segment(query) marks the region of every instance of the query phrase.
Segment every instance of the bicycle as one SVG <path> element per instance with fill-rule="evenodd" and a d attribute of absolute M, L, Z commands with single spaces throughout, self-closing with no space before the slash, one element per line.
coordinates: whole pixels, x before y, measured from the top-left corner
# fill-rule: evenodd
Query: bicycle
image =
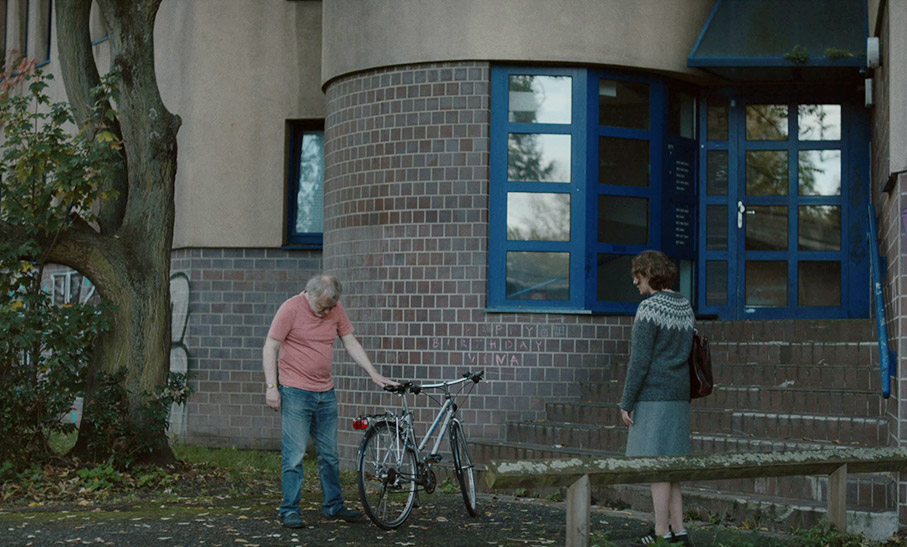
<path fill-rule="evenodd" d="M 476 490 L 474 468 L 464 427 L 457 414 L 458 408 L 455 398 L 470 394 L 473 386 L 483 379 L 484 371 L 476 373 L 467 372 L 458 380 L 422 385 L 406 382 L 396 386 L 385 386 L 384 390 L 401 396 L 403 407 L 398 413 L 387 411 L 383 414 L 360 417 L 354 421 L 354 429 L 366 430 L 360 445 L 357 460 L 358 487 L 364 511 L 371 521 L 382 529 L 391 530 L 401 526 L 408 518 L 416 502 L 418 487 L 431 494 L 438 482 L 431 466 L 443 460 L 439 450 L 442 439 L 449 431 L 449 440 L 455 473 L 469 516 L 476 516 Z M 417 444 L 413 423 L 413 415 L 407 400 L 406 394 L 419 395 L 427 390 L 440 390 L 443 403 L 430 394 L 429 397 L 441 405 L 433 422 L 421 440 Z M 422 456 L 434 433 L 435 440 L 430 453 Z M 473 382 L 468 393 L 462 394 L 469 381 Z M 450 388 L 459 385 L 460 390 L 452 395 Z"/>

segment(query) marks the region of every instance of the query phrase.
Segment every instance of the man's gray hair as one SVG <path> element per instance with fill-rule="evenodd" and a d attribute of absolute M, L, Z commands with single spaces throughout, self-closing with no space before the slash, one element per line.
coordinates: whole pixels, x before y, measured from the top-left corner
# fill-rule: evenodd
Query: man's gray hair
<path fill-rule="evenodd" d="M 334 302 L 339 301 L 342 293 L 342 286 L 339 280 L 333 276 L 325 274 L 321 274 L 313 277 L 307 282 L 305 289 L 310 294 L 317 300 L 324 298 L 329 298 Z"/>

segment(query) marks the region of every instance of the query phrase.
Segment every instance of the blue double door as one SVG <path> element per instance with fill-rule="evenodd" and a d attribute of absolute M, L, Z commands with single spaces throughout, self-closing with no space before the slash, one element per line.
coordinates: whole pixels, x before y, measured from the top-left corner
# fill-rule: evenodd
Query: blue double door
<path fill-rule="evenodd" d="M 868 316 L 869 294 L 867 237 L 868 163 L 869 139 L 865 108 L 852 99 L 813 94 L 796 98 L 777 94 L 750 95 L 733 91 L 709 95 L 700 111 L 700 215 L 698 312 L 726 319 L 840 318 Z"/>

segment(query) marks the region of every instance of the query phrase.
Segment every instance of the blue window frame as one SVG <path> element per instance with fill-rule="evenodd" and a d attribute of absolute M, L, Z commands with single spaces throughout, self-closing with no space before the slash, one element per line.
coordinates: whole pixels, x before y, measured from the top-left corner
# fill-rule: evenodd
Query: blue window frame
<path fill-rule="evenodd" d="M 31 50 L 38 67 L 42 67 L 50 63 L 51 51 L 51 43 L 53 12 L 53 4 L 52 0 L 39 0 L 37 7 L 37 33 L 35 37 L 35 43 L 31 45 Z"/>
<path fill-rule="evenodd" d="M 324 193 L 324 120 L 315 121 L 293 121 L 288 124 L 289 150 L 286 221 L 286 247 L 297 248 L 321 248 L 323 243 Z"/>
<path fill-rule="evenodd" d="M 698 312 L 726 319 L 838 318 L 869 316 L 868 265 L 865 249 L 868 176 L 867 144 L 869 137 L 865 111 L 854 94 L 763 92 L 727 88 L 704 96 L 700 113 L 701 150 L 700 239 Z"/>
<path fill-rule="evenodd" d="M 641 298 L 631 281 L 630 259 L 644 249 L 659 248 L 680 261 L 687 293 L 692 292 L 694 246 L 696 134 L 695 95 L 686 92 L 681 102 L 675 101 L 674 88 L 658 78 L 584 69 L 529 68 L 520 66 L 497 66 L 492 70 L 491 165 L 490 170 L 489 309 L 501 311 L 542 311 L 634 313 Z"/>

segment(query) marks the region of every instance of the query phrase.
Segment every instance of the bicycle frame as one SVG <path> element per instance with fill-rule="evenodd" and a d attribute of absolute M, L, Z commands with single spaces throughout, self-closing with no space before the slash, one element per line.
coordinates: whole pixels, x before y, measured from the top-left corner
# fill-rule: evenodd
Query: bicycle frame
<path fill-rule="evenodd" d="M 397 433 L 396 437 L 398 442 L 402 439 L 406 442 L 410 442 L 416 455 L 416 461 L 422 464 L 430 466 L 438 461 L 430 458 L 439 454 L 441 443 L 447 433 L 451 421 L 456 419 L 458 406 L 450 392 L 450 388 L 467 381 L 476 381 L 472 376 L 446 382 L 417 386 L 409 382 L 400 386 L 385 389 L 399 395 L 403 400 L 403 411 L 396 413 L 388 411 L 383 414 L 368 416 L 377 420 L 392 420 Z M 409 407 L 409 402 L 406 397 L 409 393 L 416 395 L 427 389 L 439 389 L 443 391 L 444 400 L 435 417 L 422 439 L 416 445 L 416 436 L 412 413 Z M 428 457 L 422 457 L 433 435 L 435 439 Z M 393 451 L 399 455 L 405 446 L 396 446 Z"/>
<path fill-rule="evenodd" d="M 395 529 L 405 521 L 413 507 L 419 487 L 429 494 L 436 488 L 437 480 L 432 465 L 441 461 L 441 444 L 445 437 L 450 437 L 452 462 L 455 476 L 460 485 L 468 513 L 472 516 L 476 515 L 476 494 L 474 473 L 465 433 L 458 415 L 457 399 L 463 392 L 463 388 L 452 394 L 451 387 L 470 381 L 477 383 L 483 379 L 484 371 L 468 374 L 457 380 L 419 386 L 411 382 L 385 387 L 386 391 L 399 395 L 403 398 L 402 408 L 395 412 L 388 410 L 381 414 L 358 418 L 354 422 L 354 429 L 366 429 L 357 458 L 357 469 L 359 489 L 365 512 L 376 525 L 385 529 Z M 426 390 L 440 390 L 443 398 L 431 424 L 421 439 L 417 439 L 414 427 L 414 420 L 407 396 L 419 394 Z M 438 402 L 437 396 L 430 396 L 433 401 Z"/>

